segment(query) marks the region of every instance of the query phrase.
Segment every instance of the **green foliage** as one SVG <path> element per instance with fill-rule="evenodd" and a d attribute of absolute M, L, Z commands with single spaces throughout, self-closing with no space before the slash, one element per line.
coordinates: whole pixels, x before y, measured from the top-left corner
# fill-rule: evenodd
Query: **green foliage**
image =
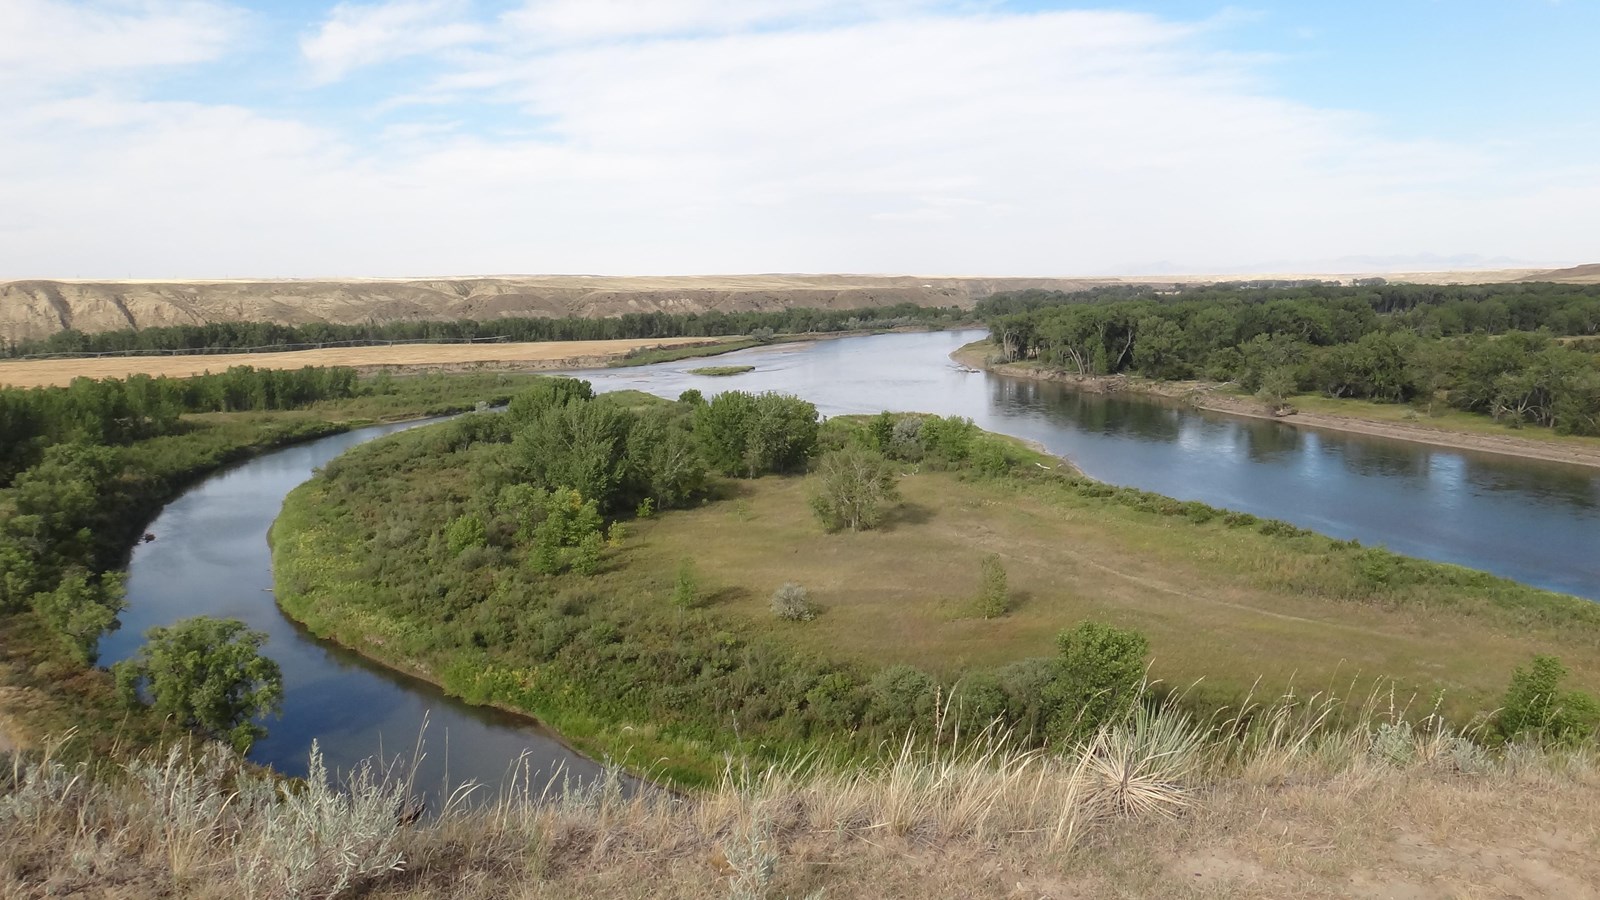
<path fill-rule="evenodd" d="M 683 610 L 693 607 L 699 599 L 698 579 L 694 564 L 691 559 L 685 558 L 680 561 L 677 571 L 671 598 L 672 603 Z"/>
<path fill-rule="evenodd" d="M 572 568 L 575 573 L 584 576 L 591 576 L 599 570 L 605 544 L 598 530 L 587 532 L 578 542 L 573 557 Z"/>
<path fill-rule="evenodd" d="M 1047 690 L 1053 711 L 1047 726 L 1052 739 L 1078 741 L 1089 738 L 1102 727 L 1117 721 L 1129 712 L 1136 701 L 1144 675 L 1148 641 L 1142 634 L 1098 622 L 1085 621 L 1058 636 L 1059 655 L 1056 676 Z"/>
<path fill-rule="evenodd" d="M 721 393 L 709 403 L 694 409 L 694 435 L 701 449 L 702 456 L 712 469 L 727 475 L 754 477 L 762 474 L 794 471 L 802 467 L 817 446 L 818 414 L 814 405 L 798 398 L 769 392 L 753 395 L 736 391 Z"/>
<path fill-rule="evenodd" d="M 32 599 L 33 607 L 62 640 L 75 659 L 85 665 L 93 663 L 97 657 L 98 642 L 102 634 L 118 624 L 117 616 L 125 606 L 122 576 L 111 572 L 97 579 L 81 568 L 74 568 L 66 573 L 53 590 L 35 594 Z"/>
<path fill-rule="evenodd" d="M 1600 333 L 1600 289 L 1590 286 L 1531 284 L 1448 287 L 1362 284 L 1347 288 L 1318 283 L 1196 287 L 1165 296 L 1141 290 L 1108 290 L 1068 295 L 1033 292 L 992 297 L 978 304 L 1005 359 L 1029 359 L 1081 375 L 1106 375 L 1136 371 L 1154 378 L 1177 379 L 1198 376 L 1236 383 L 1278 408 L 1286 397 L 1307 390 L 1390 403 L 1447 400 L 1451 405 L 1513 423 L 1535 423 L 1569 434 L 1600 434 L 1600 362 L 1589 347 L 1552 341 L 1551 335 L 1595 336 Z"/>
<path fill-rule="evenodd" d="M 766 311 L 683 313 L 632 313 L 611 317 L 511 317 L 486 320 L 427 321 L 415 320 L 344 325 L 323 322 L 289 325 L 261 322 L 217 322 L 88 333 L 69 329 L 43 339 L 23 341 L 0 349 L 0 355 L 112 353 L 145 350 L 246 350 L 265 352 L 344 344 L 403 341 L 455 341 L 497 339 L 520 342 L 597 340 L 679 337 L 716 337 L 745 333 L 768 341 L 776 334 L 824 333 L 908 325 L 942 326 L 972 320 L 970 312 L 956 307 L 927 307 L 904 302 L 890 306 L 837 309 L 794 308 Z M 672 359 L 699 348 L 670 348 L 659 355 Z"/>
<path fill-rule="evenodd" d="M 0 463 L 0 488 L 11 482 L 17 474 L 39 463 L 47 449 L 56 445 L 116 446 L 181 431 L 181 414 L 216 411 L 300 409 L 318 401 L 352 397 L 357 391 L 356 373 L 348 368 L 285 370 L 258 370 L 245 366 L 229 368 L 225 373 L 181 379 L 135 375 L 123 380 L 76 378 L 69 387 L 0 388 Z"/>
<path fill-rule="evenodd" d="M 818 465 L 820 492 L 811 498 L 812 509 L 825 528 L 831 531 L 846 529 L 857 531 L 872 529 L 882 522 L 885 504 L 899 500 L 898 477 L 893 465 L 877 453 L 857 447 L 847 447 L 824 454 Z"/>
<path fill-rule="evenodd" d="M 1568 672 L 1555 656 L 1536 655 L 1527 668 L 1519 667 L 1514 671 L 1496 721 L 1497 730 L 1504 739 L 1527 738 L 1557 744 L 1572 743 L 1593 737 L 1600 724 L 1600 705 L 1593 696 L 1583 692 L 1562 690 L 1560 684 Z"/>
<path fill-rule="evenodd" d="M 241 621 L 194 617 L 168 627 L 156 627 L 147 631 L 147 641 L 135 658 L 118 663 L 112 669 L 126 702 L 137 702 L 141 693 L 148 696 L 156 713 L 229 744 L 242 753 L 267 732 L 257 720 L 281 711 L 282 679 L 278 664 L 259 653 L 267 635 L 247 629 Z"/>
<path fill-rule="evenodd" d="M 457 517 L 448 523 L 445 530 L 446 543 L 452 556 L 458 556 L 465 550 L 471 547 L 483 547 L 486 543 L 487 537 L 485 523 L 481 517 L 471 512 Z"/>
<path fill-rule="evenodd" d="M 771 599 L 771 605 L 774 613 L 778 618 L 790 621 L 810 621 L 816 617 L 816 610 L 809 598 L 808 592 L 801 585 L 791 582 L 787 582 L 779 587 L 774 593 Z"/>
<path fill-rule="evenodd" d="M 998 554 L 991 553 L 984 556 L 980 564 L 979 590 L 975 600 L 975 606 L 979 615 L 986 619 L 997 618 L 1005 614 L 1009 607 L 1010 597 L 1007 582 L 1007 574 Z"/>
<path fill-rule="evenodd" d="M 931 722 L 938 697 L 939 686 L 930 675 L 912 666 L 900 664 L 886 667 L 877 673 L 868 684 L 867 719 L 883 732 L 903 734 L 910 729 Z"/>
<path fill-rule="evenodd" d="M 1281 411 L 1286 407 L 1285 398 L 1296 391 L 1296 381 L 1292 370 L 1285 367 L 1276 367 L 1267 371 L 1261 376 L 1257 396 L 1276 411 Z"/>
<path fill-rule="evenodd" d="M 696 406 L 703 405 L 705 402 L 702 392 L 697 389 L 690 388 L 681 392 L 677 402 L 691 407 Z"/>

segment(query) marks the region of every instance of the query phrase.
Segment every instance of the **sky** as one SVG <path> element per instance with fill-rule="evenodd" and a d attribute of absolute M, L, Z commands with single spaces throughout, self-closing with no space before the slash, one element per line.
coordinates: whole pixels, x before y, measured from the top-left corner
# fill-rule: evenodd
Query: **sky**
<path fill-rule="evenodd" d="M 909 273 L 927 275 L 1074 275 L 1381 271 L 1566 265 L 1600 261 L 1600 5 L 1596 0 L 1345 0 L 1341 2 L 1131 2 L 1094 5 L 1026 0 L 406 0 L 337 3 L 197 0 L 0 0 L 0 278 L 208 278 L 545 274 Z"/>

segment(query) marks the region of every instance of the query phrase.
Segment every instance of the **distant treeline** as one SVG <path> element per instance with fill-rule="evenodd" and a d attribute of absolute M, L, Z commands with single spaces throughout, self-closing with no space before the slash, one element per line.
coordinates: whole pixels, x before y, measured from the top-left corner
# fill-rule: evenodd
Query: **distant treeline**
<path fill-rule="evenodd" d="M 491 340 L 526 342 L 661 338 L 776 333 L 832 332 L 903 325 L 946 325 L 974 319 L 971 313 L 956 307 L 923 307 L 908 302 L 891 306 L 836 310 L 798 308 L 774 311 L 683 313 L 632 313 L 612 318 L 508 318 L 491 320 L 411 321 L 341 325 L 318 322 L 292 326 L 265 322 L 223 322 L 89 333 L 70 330 L 4 347 L 0 354 L 7 357 L 136 353 L 174 353 L 230 350 L 271 351 L 301 349 L 331 344 Z"/>
<path fill-rule="evenodd" d="M 50 446 L 68 443 L 99 446 L 120 445 L 178 431 L 182 413 L 296 409 L 320 400 L 351 397 L 356 391 L 357 377 L 355 370 L 341 367 L 292 370 L 259 370 L 242 365 L 223 372 L 182 379 L 136 375 L 123 380 L 78 378 L 67 387 L 0 388 L 0 487 L 10 484 L 17 474 L 37 464 Z"/>
<path fill-rule="evenodd" d="M 1321 285 L 1278 290 L 1223 288 L 1190 289 L 1174 295 L 1141 292 L 1067 294 L 1035 291 L 991 297 L 977 304 L 1004 359 L 1033 359 L 1083 376 L 1135 373 L 1158 379 L 1202 378 L 1233 383 L 1275 398 L 1308 391 L 1387 402 L 1443 400 L 1456 407 L 1513 421 L 1539 423 L 1566 433 L 1600 435 L 1600 363 L 1588 338 L 1600 334 L 1600 286 L 1537 284 L 1458 286 L 1386 285 L 1343 287 Z"/>

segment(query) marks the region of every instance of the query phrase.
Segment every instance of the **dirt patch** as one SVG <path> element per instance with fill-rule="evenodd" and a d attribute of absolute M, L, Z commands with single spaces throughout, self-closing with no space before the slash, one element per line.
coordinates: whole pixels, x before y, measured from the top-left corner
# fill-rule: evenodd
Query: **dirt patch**
<path fill-rule="evenodd" d="M 1600 468 L 1600 439 L 1590 445 L 1553 442 L 1515 436 L 1461 432 L 1422 423 L 1387 422 L 1320 412 L 1275 413 L 1265 404 L 1254 399 L 1227 393 L 1219 383 L 1199 381 L 1151 381 L 1123 376 L 1087 376 L 1044 369 L 1026 364 L 988 362 L 983 347 L 969 344 L 951 355 L 956 362 L 1005 376 L 1062 383 L 1081 391 L 1093 393 L 1129 393 L 1162 398 L 1203 410 L 1235 416 L 1273 420 L 1298 427 L 1365 435 L 1462 450 Z"/>
<path fill-rule="evenodd" d="M 307 366 L 349 366 L 365 370 L 385 369 L 400 374 L 425 371 L 512 370 L 580 368 L 602 365 L 635 349 L 705 344 L 707 338 L 685 337 L 592 341 L 450 344 L 418 344 L 332 348 L 274 353 L 80 358 L 0 362 L 0 384 L 18 387 L 65 385 L 75 378 L 121 378 L 140 373 L 156 376 L 187 377 L 244 365 L 270 369 L 296 369 Z"/>

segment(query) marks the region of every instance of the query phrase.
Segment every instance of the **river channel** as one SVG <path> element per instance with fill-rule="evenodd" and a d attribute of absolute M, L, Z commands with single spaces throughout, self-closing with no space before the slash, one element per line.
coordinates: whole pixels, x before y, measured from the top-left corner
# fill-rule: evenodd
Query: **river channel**
<path fill-rule="evenodd" d="M 592 381 L 598 391 L 637 389 L 672 398 L 691 386 L 708 395 L 727 389 L 782 391 L 810 399 L 827 415 L 909 410 L 968 416 L 987 429 L 1033 440 L 1099 479 L 1266 516 L 1416 556 L 1471 566 L 1551 589 L 1600 600 L 1600 474 L 1590 470 L 1355 436 L 1303 431 L 1283 423 L 1233 418 L 1135 398 L 1078 394 L 1055 384 L 960 371 L 947 355 L 982 332 L 944 332 L 860 337 L 752 349 L 714 359 L 569 373 Z M 133 654 L 145 629 L 199 614 L 238 618 L 269 635 L 267 650 L 285 671 L 285 710 L 250 756 L 290 774 L 303 774 L 311 741 L 318 739 L 330 766 L 347 769 L 366 756 L 409 757 L 426 724 L 426 753 L 418 768 L 418 784 L 429 787 L 474 780 L 498 788 L 514 768 L 540 782 L 552 772 L 592 781 L 600 769 L 524 719 L 455 702 L 427 684 L 390 671 L 307 634 L 279 613 L 273 601 L 267 531 L 287 492 L 348 447 L 410 425 L 371 427 L 275 452 L 212 476 L 167 506 L 149 527 L 158 539 L 133 549 L 122 629 L 102 640 L 102 664 Z M 720 378 L 691 375 L 688 370 L 707 365 L 754 365 L 754 372 Z"/>

